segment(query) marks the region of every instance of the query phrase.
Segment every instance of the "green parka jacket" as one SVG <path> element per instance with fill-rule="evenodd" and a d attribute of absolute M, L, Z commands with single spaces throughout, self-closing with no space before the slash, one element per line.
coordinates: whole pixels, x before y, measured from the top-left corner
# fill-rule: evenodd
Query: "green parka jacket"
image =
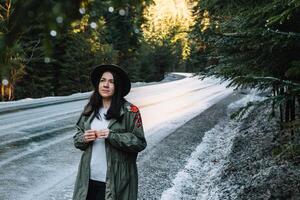
<path fill-rule="evenodd" d="M 136 200 L 138 191 L 138 177 L 136 161 L 138 152 L 139 152 L 146 148 L 147 143 L 144 136 L 144 132 L 140 112 L 136 106 L 126 101 L 121 108 L 120 115 L 124 115 L 122 121 L 118 123 L 116 119 L 111 119 L 108 128 L 110 131 L 109 135 L 105 140 L 105 146 L 107 158 L 107 170 L 105 198 L 107 200 Z M 95 112 L 89 116 L 81 115 L 76 125 L 77 131 L 73 138 L 75 147 L 83 151 L 78 169 L 73 196 L 73 200 L 85 200 L 87 195 L 90 172 L 90 164 L 92 148 L 92 142 L 88 143 L 84 142 L 83 137 L 84 131 L 90 129 L 92 120 L 95 116 Z"/>

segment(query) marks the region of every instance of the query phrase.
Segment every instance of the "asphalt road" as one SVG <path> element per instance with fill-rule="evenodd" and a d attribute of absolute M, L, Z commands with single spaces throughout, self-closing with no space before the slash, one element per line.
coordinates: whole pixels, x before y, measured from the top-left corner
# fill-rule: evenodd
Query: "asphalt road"
<path fill-rule="evenodd" d="M 86 101 L 76 101 L 39 108 L 25 110 L 19 113 L 10 113 L 0 116 L 0 198 L 4 200 L 25 200 L 32 199 L 47 200 L 51 199 L 58 200 L 64 200 L 71 199 L 76 174 L 81 152 L 73 147 L 72 137 L 74 133 L 74 124 L 82 108 Z M 168 130 L 155 133 L 154 129 L 148 128 L 147 136 L 148 146 L 146 150 L 139 155 L 138 164 L 140 177 L 139 188 L 140 199 L 159 199 L 162 191 L 169 187 L 175 174 L 181 169 L 189 155 L 201 141 L 203 134 L 214 126 L 224 115 L 227 105 L 239 97 L 239 95 L 231 94 L 220 86 L 214 83 L 203 85 L 195 79 L 187 79 L 172 83 L 153 86 L 134 90 L 131 98 L 137 102 L 143 102 L 142 111 L 147 127 L 159 127 L 161 122 L 166 123 L 180 123 L 164 118 L 156 118 L 164 112 L 172 119 L 182 115 L 187 115 L 194 106 L 200 114 L 184 124 L 179 129 L 177 124 L 173 125 L 167 124 Z M 162 95 L 160 88 L 163 88 L 171 94 Z M 165 87 L 177 89 L 174 93 Z M 175 87 L 171 84 L 178 84 L 182 87 Z M 178 129 L 170 132 L 172 126 Z M 149 124 L 156 120 L 155 125 Z"/>
<path fill-rule="evenodd" d="M 162 192 L 167 188 L 171 187 L 172 181 L 179 170 L 182 169 L 190 155 L 201 142 L 204 133 L 214 127 L 220 120 L 228 120 L 228 116 L 226 115 L 227 107 L 229 104 L 241 98 L 243 96 L 234 92 L 233 94 L 220 101 L 189 121 L 162 140 L 147 148 L 138 158 L 139 178 L 139 200 L 149 200 L 160 199 Z M 188 199 L 195 199 L 194 193 Z"/>

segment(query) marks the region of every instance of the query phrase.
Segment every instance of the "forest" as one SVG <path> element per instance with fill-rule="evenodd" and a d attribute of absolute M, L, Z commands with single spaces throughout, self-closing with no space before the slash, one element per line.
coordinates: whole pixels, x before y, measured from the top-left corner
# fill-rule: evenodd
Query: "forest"
<path fill-rule="evenodd" d="M 258 106 L 272 106 L 271 116 L 276 116 L 280 121 L 282 130 L 288 131 L 288 141 L 295 141 L 295 131 L 300 125 L 299 115 L 300 109 L 300 0 L 276 0 L 270 1 L 262 0 L 258 1 L 252 0 L 169 0 L 105 0 L 101 1 L 93 0 L 67 0 L 63 1 L 29 0 L 0 0 L 0 53 L 1 101 L 12 101 L 27 98 L 36 98 L 48 96 L 59 96 L 92 90 L 89 80 L 90 70 L 98 63 L 113 63 L 122 66 L 129 74 L 133 82 L 143 81 L 148 82 L 161 80 L 167 72 L 179 71 L 196 73 L 203 77 L 214 76 L 230 82 L 229 86 L 237 88 L 254 88 L 267 92 L 267 98 L 257 105 L 250 103 L 245 107 Z M 300 148 L 293 144 L 288 146 L 293 154 L 296 150 L 300 155 Z M 247 108 L 239 111 L 236 116 L 243 115 Z"/>

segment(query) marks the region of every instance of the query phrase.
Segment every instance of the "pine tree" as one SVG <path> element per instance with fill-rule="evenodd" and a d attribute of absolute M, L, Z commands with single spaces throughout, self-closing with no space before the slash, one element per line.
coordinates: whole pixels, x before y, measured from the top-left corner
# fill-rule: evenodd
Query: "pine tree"
<path fill-rule="evenodd" d="M 248 87 L 271 92 L 268 99 L 258 105 L 272 105 L 273 109 L 278 108 L 280 111 L 281 128 L 289 126 L 291 140 L 295 139 L 294 132 L 299 121 L 300 93 L 300 69 L 299 65 L 300 57 L 300 5 L 299 1 L 290 0 L 286 1 L 277 0 L 273 1 L 237 1 L 203 0 L 198 3 L 195 10 L 195 14 L 197 18 L 192 37 L 198 45 L 198 49 L 194 52 L 195 58 L 197 53 L 201 48 L 205 52 L 201 55 L 206 55 L 207 61 L 201 68 L 201 74 L 204 76 L 216 76 L 230 81 L 229 86 L 234 86 L 238 88 L 243 88 Z M 271 114 L 275 114 L 274 109 Z"/>
<path fill-rule="evenodd" d="M 1 1 L 0 12 L 0 75 L 1 79 L 8 77 L 13 98 L 9 99 L 28 97 L 38 97 L 46 95 L 53 94 L 53 82 L 51 76 L 55 74 L 56 66 L 48 62 L 52 50 L 51 39 L 57 33 L 56 29 L 62 21 L 66 26 L 81 15 L 78 11 L 80 5 L 83 1 L 78 0 L 74 1 L 55 2 L 51 1 L 24 0 L 16 1 L 6 0 L 8 1 Z M 64 11 L 69 9 L 69 13 Z"/>

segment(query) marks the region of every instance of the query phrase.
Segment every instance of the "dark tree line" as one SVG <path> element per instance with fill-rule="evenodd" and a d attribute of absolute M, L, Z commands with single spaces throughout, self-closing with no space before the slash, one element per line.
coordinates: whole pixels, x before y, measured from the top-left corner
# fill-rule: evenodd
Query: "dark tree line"
<path fill-rule="evenodd" d="M 165 52 L 153 50 L 149 52 L 144 51 L 148 45 L 142 37 L 141 24 L 145 22 L 143 15 L 144 8 L 154 2 L 150 0 L 144 1 L 116 1 L 112 0 L 100 1 L 88 1 L 84 0 L 72 1 L 38 1 L 34 0 L 22 1 L 2 0 L 0 10 L 0 54 L 1 96 L 2 100 L 15 100 L 28 97 L 34 98 L 52 95 L 66 95 L 78 92 L 83 92 L 91 90 L 91 85 L 89 81 L 89 74 L 93 65 L 101 63 L 114 63 L 119 65 L 129 72 L 132 81 L 149 81 L 162 80 L 165 70 L 158 68 L 166 68 L 166 65 L 153 65 L 158 61 L 147 63 L 147 60 L 157 57 L 158 59 L 173 55 L 165 55 Z"/>
<path fill-rule="evenodd" d="M 269 91 L 269 95 L 267 99 L 255 105 L 258 106 L 264 106 L 269 105 L 273 107 L 271 115 L 275 116 L 275 111 L 279 111 L 280 126 L 284 133 L 281 137 L 277 137 L 287 141 L 287 148 L 292 149 L 291 152 L 300 154 L 299 138 L 300 94 L 300 2 L 291 0 L 287 1 L 276 0 L 274 1 L 267 1 L 231 0 L 227 1 L 215 0 L 201 0 L 195 8 L 196 22 L 191 35 L 193 42 L 193 51 L 190 57 L 189 63 L 193 68 L 197 68 L 203 76 L 215 76 L 220 77 L 224 80 L 229 80 L 231 86 L 238 88 L 255 88 L 265 91 Z M 254 105 L 250 103 L 237 114 L 245 113 L 246 109 Z"/>
<path fill-rule="evenodd" d="M 131 1 L 127 0 L 119 1 L 115 0 L 93 1 L 85 0 L 67 1 L 7 0 L 1 0 L 0 13 L 0 95 L 2 101 L 16 100 L 29 97 L 34 98 L 48 96 L 67 95 L 79 92 L 86 92 L 92 89 L 89 80 L 89 74 L 93 66 L 100 63 L 112 63 L 120 65 L 129 73 L 132 81 L 158 81 L 162 79 L 167 71 L 183 70 L 185 63 L 182 59 L 183 43 L 175 37 L 180 31 L 180 27 L 170 26 L 167 36 L 160 40 L 154 36 L 150 42 L 143 33 L 142 25 L 147 24 L 145 8 L 156 4 L 151 0 L 145 0 Z M 160 31 L 154 33 L 159 36 Z"/>
<path fill-rule="evenodd" d="M 154 13 L 145 14 L 145 9 L 154 4 L 152 0 L 142 1 L 117 0 L 91 1 L 86 0 L 70 1 L 1 0 L 0 15 L 0 54 L 1 96 L 2 100 L 14 100 L 29 97 L 33 98 L 54 95 L 64 95 L 92 90 L 89 81 L 89 73 L 94 65 L 100 63 L 115 63 L 120 65 L 129 72 L 132 81 L 156 81 L 162 79 L 166 71 L 186 70 L 192 72 L 200 72 L 204 76 L 216 76 L 231 81 L 230 85 L 240 88 L 247 87 L 270 91 L 268 98 L 258 105 L 271 105 L 273 108 L 272 115 L 278 110 L 282 130 L 290 130 L 290 137 L 295 138 L 295 127 L 299 127 L 300 81 L 300 2 L 293 0 L 286 1 L 278 0 L 273 1 L 219 0 L 186 1 L 195 5 L 193 13 L 195 22 L 188 31 L 185 19 L 172 19 L 167 16 L 158 21 L 159 27 L 154 26 L 152 22 L 148 23 L 149 17 Z M 252 106 L 251 102 L 247 107 Z M 245 111 L 241 110 L 240 115 Z"/>

